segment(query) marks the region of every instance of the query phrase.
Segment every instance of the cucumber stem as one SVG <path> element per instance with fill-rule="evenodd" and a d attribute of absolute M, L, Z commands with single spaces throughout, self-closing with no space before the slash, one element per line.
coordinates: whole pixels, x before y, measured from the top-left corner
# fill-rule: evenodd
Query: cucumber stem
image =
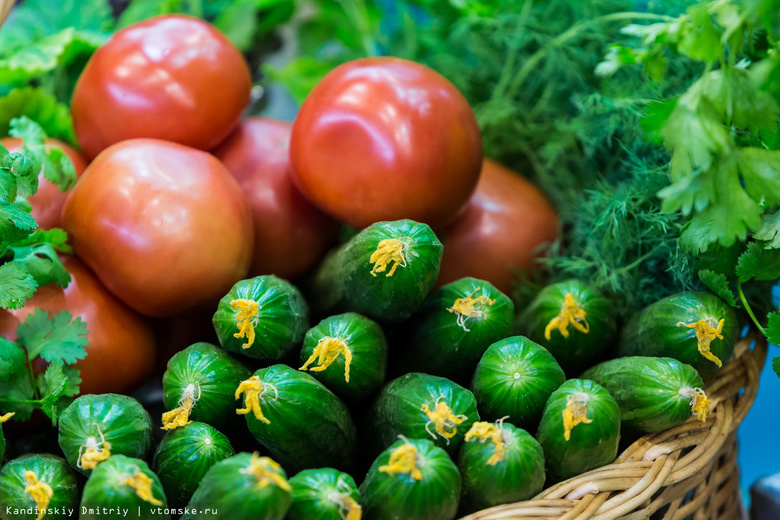
<path fill-rule="evenodd" d="M 743 305 L 753 322 L 762 334 L 766 335 L 764 327 L 761 326 L 748 302 L 743 290 L 741 281 L 737 281 L 737 288 L 738 294 Z"/>

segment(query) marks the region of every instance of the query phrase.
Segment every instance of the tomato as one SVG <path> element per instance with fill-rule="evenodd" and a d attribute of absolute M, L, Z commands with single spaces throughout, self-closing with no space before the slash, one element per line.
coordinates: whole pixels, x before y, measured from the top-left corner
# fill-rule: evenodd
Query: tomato
<path fill-rule="evenodd" d="M 109 292 L 86 266 L 74 257 L 62 255 L 61 260 L 73 279 L 65 289 L 49 284 L 39 288 L 32 298 L 28 300 L 23 308 L 16 310 L 0 310 L 0 335 L 15 341 L 17 325 L 36 309 L 48 311 L 52 315 L 67 308 L 73 317 L 79 317 L 87 323 L 88 335 L 87 356 L 74 365 L 80 370 L 82 381 L 80 388 L 81 393 L 125 393 L 133 390 L 151 373 L 155 355 L 154 333 L 148 320 L 127 307 Z"/>
<path fill-rule="evenodd" d="M 252 82 L 248 66 L 239 50 L 220 32 L 202 20 L 182 15 L 163 15 L 144 20 L 118 31 L 93 54 L 78 80 L 72 98 L 72 112 L 74 128 L 82 151 L 91 158 L 110 145 L 126 139 L 141 137 L 159 138 L 206 150 L 215 146 L 230 132 L 249 102 Z"/>
<path fill-rule="evenodd" d="M 470 276 L 488 281 L 507 294 L 511 294 L 512 281 L 516 279 L 515 269 L 530 270 L 542 244 L 554 241 L 559 235 L 559 222 L 555 208 L 543 193 L 532 183 L 517 173 L 489 159 L 485 159 L 477 188 L 462 213 L 444 232 L 444 251 L 438 282 L 439 286 L 466 276 Z"/>
<path fill-rule="evenodd" d="M 67 194 L 46 179 L 42 170 L 39 176 L 39 185 L 37 193 L 28 199 L 32 207 L 31 215 L 36 219 L 41 229 L 49 229 L 60 226 L 61 209 Z M 68 145 L 56 139 L 46 139 L 45 144 L 60 147 L 73 163 L 76 175 L 80 177 L 87 165 L 85 159 L 74 149 Z M 0 138 L 0 142 L 11 153 L 18 151 L 23 143 L 23 139 L 11 137 Z"/>
<path fill-rule="evenodd" d="M 334 69 L 313 89 L 302 105 L 294 123 L 291 139 L 291 162 L 293 179 L 304 195 L 318 207 L 338 220 L 359 228 L 383 220 L 414 219 L 436 228 L 449 222 L 469 198 L 478 180 L 482 156 L 481 135 L 474 115 L 464 97 L 447 79 L 425 66 L 398 58 L 378 57 L 352 61 Z"/>
<path fill-rule="evenodd" d="M 338 231 L 338 223 L 310 204 L 300 193 L 290 178 L 289 169 L 289 145 L 291 122 L 256 117 L 245 119 L 213 153 L 217 158 L 221 159 L 242 187 L 253 215 L 255 248 L 250 275 L 274 274 L 280 277 L 289 279 L 301 275 L 311 268 L 334 242 Z"/>
<path fill-rule="evenodd" d="M 77 255 L 92 269 L 107 288 L 132 308 L 146 315 L 159 317 L 175 315 L 198 307 L 213 305 L 248 271 L 253 247 L 251 215 L 239 186 L 224 166 L 211 154 L 173 143 L 151 139 L 133 139 L 113 145 L 100 154 L 89 166 L 68 197 L 63 208 L 62 222 Z"/>

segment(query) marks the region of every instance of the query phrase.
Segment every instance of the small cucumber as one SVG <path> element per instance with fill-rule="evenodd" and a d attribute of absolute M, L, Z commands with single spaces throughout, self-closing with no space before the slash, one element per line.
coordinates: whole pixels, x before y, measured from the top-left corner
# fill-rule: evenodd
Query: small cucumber
<path fill-rule="evenodd" d="M 495 423 L 483 422 L 474 423 L 467 433 L 458 458 L 458 466 L 463 479 L 463 509 L 470 512 L 502 504 L 526 500 L 534 496 L 542 490 L 545 480 L 545 467 L 543 450 L 538 441 L 526 431 L 502 420 Z"/>
<path fill-rule="evenodd" d="M 525 336 L 549 350 L 567 375 L 575 375 L 603 358 L 616 337 L 617 327 L 614 310 L 609 300 L 592 287 L 575 279 L 549 285 L 542 290 L 519 316 L 514 330 L 517 334 Z"/>
<path fill-rule="evenodd" d="M 79 495 L 77 478 L 65 460 L 50 454 L 33 454 L 22 456 L 7 463 L 0 471 L 0 520 L 7 520 L 57 520 L 71 518 L 69 511 L 77 510 Z"/>
<path fill-rule="evenodd" d="M 58 442 L 69 464 L 78 471 L 86 475 L 110 456 L 118 454 L 141 459 L 145 459 L 153 445 L 153 427 L 151 417 L 138 401 L 130 397 L 116 394 L 87 394 L 76 398 L 62 413 L 59 419 L 59 433 Z"/>
<path fill-rule="evenodd" d="M 308 316 L 308 306 L 301 292 L 291 283 L 272 275 L 265 275 L 237 282 L 229 292 L 220 301 L 212 320 L 220 344 L 227 350 L 253 358 L 267 360 L 278 360 L 300 344 L 306 331 L 309 327 Z"/>
<path fill-rule="evenodd" d="M 570 379 L 553 392 L 546 404 L 537 434 L 537 438 L 544 451 L 545 461 L 550 481 L 555 482 L 575 476 L 595 468 L 611 463 L 616 458 L 620 436 L 620 410 L 616 401 L 605 388 L 592 381 L 579 379 Z"/>
<path fill-rule="evenodd" d="M 379 455 L 371 466 L 360 488 L 364 514 L 366 519 L 377 520 L 451 520 L 456 517 L 461 489 L 461 477 L 456 466 L 445 451 L 426 439 L 404 439 L 395 442 Z"/>
<path fill-rule="evenodd" d="M 361 402 L 370 397 L 385 381 L 387 361 L 387 343 L 383 330 L 376 322 L 356 313 L 346 313 L 326 318 L 306 333 L 301 354 L 301 366 L 298 370 L 306 370 L 341 398 L 351 403 Z"/>
<path fill-rule="evenodd" d="M 490 344 L 512 334 L 514 305 L 510 299 L 488 282 L 468 277 L 446 284 L 427 297 L 419 310 L 404 328 L 406 332 L 403 337 L 406 365 L 417 371 L 468 382 L 481 356 Z"/>
<path fill-rule="evenodd" d="M 621 332 L 618 348 L 618 356 L 649 356 L 670 357 L 691 365 L 706 379 L 714 374 L 731 356 L 739 335 L 739 324 L 735 311 L 716 295 L 703 292 L 685 292 L 666 297 L 650 305 L 633 315 Z"/>
<path fill-rule="evenodd" d="M 163 416 L 163 429 L 167 430 L 184 425 L 193 420 L 221 426 L 235 417 L 235 404 L 234 393 L 239 383 L 250 376 L 250 370 L 228 352 L 207 342 L 196 343 L 173 355 L 168 362 L 167 367 L 162 379 L 163 389 L 163 403 L 168 411 Z"/>
<path fill-rule="evenodd" d="M 582 374 L 581 378 L 590 379 L 604 386 L 617 401 L 621 409 L 623 425 L 640 433 L 650 433 L 668 429 L 686 421 L 693 415 L 704 421 L 710 410 L 710 402 L 706 396 L 702 379 L 694 368 L 671 358 L 643 357 L 636 356 L 609 360 L 593 367 Z"/>
<path fill-rule="evenodd" d="M 256 371 L 253 376 L 239 385 L 235 395 L 237 399 L 243 394 L 244 407 L 236 412 L 246 416 L 248 428 L 257 441 L 271 453 L 272 457 L 292 473 L 308 468 L 325 467 L 348 468 L 353 460 L 356 435 L 356 430 L 346 405 L 334 394 L 312 376 L 284 365 L 279 364 Z"/>
<path fill-rule="evenodd" d="M 122 455 L 113 455 L 93 469 L 84 487 L 80 507 L 79 520 L 118 520 L 126 518 L 128 513 L 132 513 L 134 519 L 151 520 L 157 518 L 166 518 L 170 519 L 170 515 L 165 513 L 168 507 L 166 498 L 160 481 L 144 461 Z"/>
<path fill-rule="evenodd" d="M 260 457 L 256 454 L 240 453 L 215 464 L 207 471 L 189 503 L 181 520 L 236 520 L 241 519 L 264 520 L 282 520 L 291 504 L 291 486 L 287 480 L 285 471 L 273 460 L 267 457 Z"/>
<path fill-rule="evenodd" d="M 360 493 L 354 480 L 350 475 L 331 468 L 303 470 L 289 480 L 292 490 L 292 504 L 284 520 L 360 520 L 362 513 L 362 508 L 360 504 Z"/>
<path fill-rule="evenodd" d="M 382 322 L 398 322 L 406 319 L 416 311 L 436 282 L 443 250 L 441 243 L 428 225 L 409 220 L 373 223 L 327 255 L 314 277 L 311 302 L 319 315 L 331 314 L 337 312 L 354 311 Z"/>
<path fill-rule="evenodd" d="M 192 422 L 184 426 L 168 431 L 161 441 L 154 455 L 152 467 L 162 484 L 172 508 L 182 508 L 188 503 L 204 475 L 212 465 L 235 454 L 228 438 L 210 425 L 199 422 Z"/>
<path fill-rule="evenodd" d="M 544 348 L 522 336 L 512 336 L 492 344 L 482 356 L 474 373 L 471 387 L 477 399 L 480 416 L 487 421 L 495 421 L 507 416 L 512 423 L 533 432 L 537 429 L 545 404 L 550 396 L 566 379 L 564 373 L 553 356 Z"/>

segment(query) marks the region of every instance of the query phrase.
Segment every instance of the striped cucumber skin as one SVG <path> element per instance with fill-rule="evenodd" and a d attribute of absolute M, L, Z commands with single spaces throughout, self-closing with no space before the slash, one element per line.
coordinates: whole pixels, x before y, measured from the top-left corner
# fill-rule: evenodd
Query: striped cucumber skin
<path fill-rule="evenodd" d="M 52 511 L 45 514 L 44 518 L 48 520 L 63 520 L 70 517 L 65 511 L 78 508 L 79 499 L 79 485 L 75 474 L 63 458 L 48 454 L 30 454 L 11 460 L 0 469 L 0 520 L 34 520 L 39 516 L 35 512 L 36 503 L 31 494 L 25 491 L 29 484 L 25 478 L 25 472 L 30 471 L 34 473 L 37 481 L 42 482 L 49 486 L 53 492 L 48 507 Z"/>
<path fill-rule="evenodd" d="M 360 494 L 354 479 L 348 474 L 332 468 L 320 468 L 301 471 L 289 480 L 292 487 L 292 504 L 285 518 L 287 520 L 342 520 L 349 518 L 350 504 L 348 497 L 359 507 L 360 501 Z"/>
<path fill-rule="evenodd" d="M 700 376 L 693 367 L 671 358 L 633 356 L 606 361 L 586 371 L 581 377 L 585 379 L 590 379 L 604 386 L 617 401 L 621 409 L 623 425 L 641 433 L 648 433 L 662 431 L 687 421 L 692 415 L 691 395 L 683 395 L 687 389 L 704 389 L 704 384 Z"/>
<path fill-rule="evenodd" d="M 443 250 L 441 243 L 428 225 L 407 219 L 396 221 L 378 222 L 366 228 L 327 255 L 314 277 L 311 301 L 316 313 L 323 315 L 350 311 L 359 313 L 382 322 L 398 322 L 409 318 L 419 307 L 428 293 L 432 290 L 437 279 Z M 381 244 L 386 240 L 393 241 L 401 247 L 402 256 L 397 256 L 398 262 L 388 260 L 390 256 L 380 255 Z"/>
<path fill-rule="evenodd" d="M 620 409 L 617 402 L 604 387 L 590 380 L 578 379 L 570 379 L 553 392 L 546 404 L 538 432 L 536 436 L 544 451 L 546 465 L 550 481 L 563 480 L 610 463 L 616 458 L 620 436 Z M 570 439 L 566 440 L 563 414 L 572 399 L 582 394 L 588 397 L 586 416 L 590 423 L 583 422 L 575 425 L 570 431 Z"/>
<path fill-rule="evenodd" d="M 714 324 L 724 320 L 721 332 L 722 339 L 716 338 L 709 344 L 710 352 L 725 364 L 731 356 L 739 335 L 739 325 L 736 313 L 728 304 L 715 295 L 703 292 L 684 292 L 664 298 L 635 313 L 621 332 L 618 348 L 618 356 L 647 356 L 670 357 L 691 365 L 706 379 L 714 374 L 718 368 L 717 363 L 705 358 L 699 351 L 696 329 L 683 326 L 677 323 L 693 324 L 702 320 L 710 320 Z"/>

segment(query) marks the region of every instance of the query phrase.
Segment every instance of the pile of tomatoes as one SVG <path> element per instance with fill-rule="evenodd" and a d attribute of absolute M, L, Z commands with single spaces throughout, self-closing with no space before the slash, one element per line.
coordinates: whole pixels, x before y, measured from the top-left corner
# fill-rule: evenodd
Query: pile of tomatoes
<path fill-rule="evenodd" d="M 44 287 L 19 311 L 0 311 L 0 333 L 11 338 L 19 322 L 36 307 L 55 312 L 65 308 L 86 321 L 89 331 L 88 356 L 77 364 L 83 378 L 81 393 L 129 392 L 150 375 L 161 329 L 171 328 L 173 321 L 208 315 L 237 280 L 268 273 L 295 281 L 310 271 L 336 242 L 341 225 L 362 228 L 376 221 L 409 218 L 430 224 L 445 244 L 439 285 L 468 275 L 487 280 L 509 294 L 516 269 L 529 269 L 540 244 L 556 239 L 558 222 L 554 208 L 537 188 L 518 174 L 484 157 L 478 124 L 467 101 L 447 79 L 422 65 L 385 56 L 354 61 L 336 68 L 315 87 L 292 122 L 242 116 L 250 101 L 253 77 L 243 57 L 224 35 L 200 19 L 166 14 L 121 29 L 93 55 L 79 79 L 72 100 L 72 116 L 80 152 L 56 141 L 73 160 L 79 179 L 72 191 L 62 193 L 42 179 L 40 191 L 29 201 L 42 228 L 63 227 L 76 254 L 62 260 L 74 279 L 67 288 Z M 9 138 L 2 141 L 10 150 L 21 145 Z"/>

